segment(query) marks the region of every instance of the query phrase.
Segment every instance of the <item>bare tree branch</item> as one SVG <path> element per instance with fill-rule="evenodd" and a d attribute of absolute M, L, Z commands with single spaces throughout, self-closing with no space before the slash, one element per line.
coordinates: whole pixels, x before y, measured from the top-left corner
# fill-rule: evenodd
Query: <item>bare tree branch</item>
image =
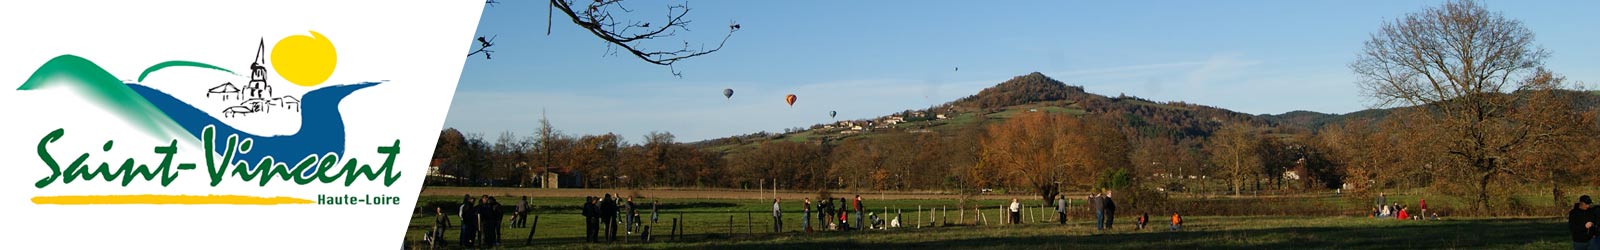
<path fill-rule="evenodd" d="M 692 21 L 685 19 L 690 9 L 687 4 L 669 5 L 663 22 L 651 22 L 632 20 L 622 21 L 612 10 L 616 10 L 622 13 L 631 13 L 635 11 L 622 5 L 622 0 L 598 0 L 581 7 L 575 7 L 572 2 L 564 0 L 551 0 L 552 9 L 560 9 L 575 24 L 608 43 L 608 54 L 615 54 L 613 48 L 623 50 L 646 62 L 658 65 L 668 66 L 674 76 L 682 76 L 673 66 L 675 62 L 686 59 L 710 54 L 721 50 L 734 33 L 740 29 L 740 24 L 730 24 L 728 32 L 716 46 L 708 48 L 704 45 L 696 47 L 684 40 L 682 47 L 675 49 L 660 49 L 648 48 L 643 42 L 656 39 L 669 38 L 677 35 L 677 31 L 690 31 L 687 27 Z"/>
<path fill-rule="evenodd" d="M 488 48 L 496 45 L 492 42 L 497 36 L 487 38 L 480 35 L 476 40 L 479 44 L 477 49 L 466 56 L 470 57 L 480 53 L 484 55 L 486 59 L 492 59 L 493 50 L 488 50 Z"/>

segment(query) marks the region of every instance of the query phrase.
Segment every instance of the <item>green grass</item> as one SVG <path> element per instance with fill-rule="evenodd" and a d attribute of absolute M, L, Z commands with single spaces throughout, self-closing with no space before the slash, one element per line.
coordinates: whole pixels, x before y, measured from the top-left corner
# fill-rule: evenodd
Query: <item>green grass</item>
<path fill-rule="evenodd" d="M 1156 230 L 1132 231 L 1132 214 L 1118 214 L 1118 229 L 1106 232 L 1095 232 L 1082 210 L 1073 210 L 1070 224 L 1063 226 L 1041 222 L 1010 226 L 1000 225 L 998 206 L 1010 201 L 995 199 L 978 201 L 991 225 L 902 228 L 888 231 L 800 233 L 799 200 L 785 200 L 785 233 L 771 233 L 770 202 L 751 199 L 694 199 L 662 200 L 662 216 L 655 229 L 658 238 L 666 236 L 672 218 L 683 217 L 687 234 L 680 240 L 660 240 L 656 243 L 582 244 L 582 219 L 578 212 L 580 198 L 535 198 L 534 202 L 539 219 L 532 245 L 523 245 L 528 229 L 506 229 L 502 236 L 506 248 L 629 248 L 674 249 L 688 248 L 813 249 L 857 248 L 888 249 L 927 248 L 948 249 L 1035 249 L 1039 248 L 1098 249 L 1425 249 L 1448 248 L 1493 249 L 1550 249 L 1567 247 L 1563 221 L 1555 218 L 1448 218 L 1441 221 L 1401 221 L 1339 216 L 1186 216 L 1186 230 L 1179 232 Z M 902 222 L 909 226 L 917 223 L 916 207 L 954 206 L 954 200 L 876 200 L 869 197 L 866 203 L 872 211 L 881 213 L 885 207 L 902 209 Z M 431 216 L 414 216 L 406 235 L 407 241 L 418 242 L 433 220 Z M 459 197 L 423 197 L 418 203 L 441 205 L 459 201 Z M 1329 196 L 1307 201 L 1354 205 Z M 1152 225 L 1164 225 L 1167 216 L 1152 214 Z M 454 243 L 459 232 L 452 228 L 445 234 Z M 948 221 L 957 223 L 959 213 L 950 210 Z M 966 223 L 972 223 L 973 212 L 966 212 Z M 1390 201 L 1407 197 L 1391 195 Z"/>
<path fill-rule="evenodd" d="M 966 112 L 955 115 L 955 116 L 947 119 L 945 126 L 941 126 L 941 128 L 946 127 L 952 128 L 970 126 L 976 126 L 978 121 L 977 117 L 978 113 L 976 112 Z"/>

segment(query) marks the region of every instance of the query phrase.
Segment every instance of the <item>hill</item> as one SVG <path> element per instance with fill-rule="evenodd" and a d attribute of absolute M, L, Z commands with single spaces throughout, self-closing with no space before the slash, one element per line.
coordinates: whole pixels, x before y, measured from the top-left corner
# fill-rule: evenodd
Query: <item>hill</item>
<path fill-rule="evenodd" d="M 755 148 L 757 144 L 773 141 L 805 142 L 823 144 L 859 139 L 874 140 L 928 133 L 948 137 L 979 132 L 983 125 L 1001 122 L 1023 112 L 1048 112 L 1081 116 L 1093 114 L 1119 116 L 1127 128 L 1138 132 L 1141 136 L 1175 138 L 1205 138 L 1225 122 L 1244 122 L 1259 126 L 1275 127 L 1284 122 L 1285 118 L 1273 116 L 1257 116 L 1209 106 L 1179 102 L 1158 102 L 1132 96 L 1120 95 L 1113 97 L 1085 92 L 1083 87 L 1070 85 L 1037 72 L 1033 72 L 1006 80 L 970 96 L 922 110 L 910 110 L 869 119 L 846 121 L 830 124 L 815 124 L 803 129 L 793 129 L 779 133 L 765 132 L 714 139 L 691 143 L 701 148 L 724 153 L 735 153 Z M 1323 115 L 1297 119 L 1327 119 Z"/>

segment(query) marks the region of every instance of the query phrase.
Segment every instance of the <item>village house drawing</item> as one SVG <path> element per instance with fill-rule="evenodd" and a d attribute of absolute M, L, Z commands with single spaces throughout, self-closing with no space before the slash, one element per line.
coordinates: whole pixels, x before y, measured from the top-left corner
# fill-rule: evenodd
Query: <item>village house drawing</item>
<path fill-rule="evenodd" d="M 232 118 L 254 113 L 267 113 L 276 107 L 281 110 L 300 112 L 300 100 L 292 95 L 273 96 L 272 86 L 267 82 L 265 62 L 264 38 L 258 46 L 257 54 L 250 67 L 251 71 L 250 81 L 242 87 L 229 82 L 208 89 L 207 98 L 218 98 L 222 101 L 229 102 L 237 102 L 236 106 L 231 106 L 220 111 L 224 117 Z"/>
<path fill-rule="evenodd" d="M 240 94 L 240 90 L 234 85 L 230 82 L 209 89 L 207 94 L 207 98 L 211 98 L 215 95 L 220 97 L 222 101 L 238 100 L 242 98 Z"/>

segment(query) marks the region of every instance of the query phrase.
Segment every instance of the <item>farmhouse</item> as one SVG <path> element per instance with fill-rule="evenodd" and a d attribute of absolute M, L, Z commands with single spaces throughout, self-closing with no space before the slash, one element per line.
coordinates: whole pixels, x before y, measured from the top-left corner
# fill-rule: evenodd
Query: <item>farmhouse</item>
<path fill-rule="evenodd" d="M 207 98 L 211 98 L 215 96 L 220 96 L 222 101 L 236 100 L 241 99 L 240 89 L 238 88 L 230 82 L 227 82 L 209 89 L 207 95 L 206 93 Z"/>
<path fill-rule="evenodd" d="M 281 107 L 287 110 L 292 110 L 298 113 L 300 105 L 300 100 L 292 96 L 285 96 L 281 97 L 272 99 L 272 105 Z"/>

